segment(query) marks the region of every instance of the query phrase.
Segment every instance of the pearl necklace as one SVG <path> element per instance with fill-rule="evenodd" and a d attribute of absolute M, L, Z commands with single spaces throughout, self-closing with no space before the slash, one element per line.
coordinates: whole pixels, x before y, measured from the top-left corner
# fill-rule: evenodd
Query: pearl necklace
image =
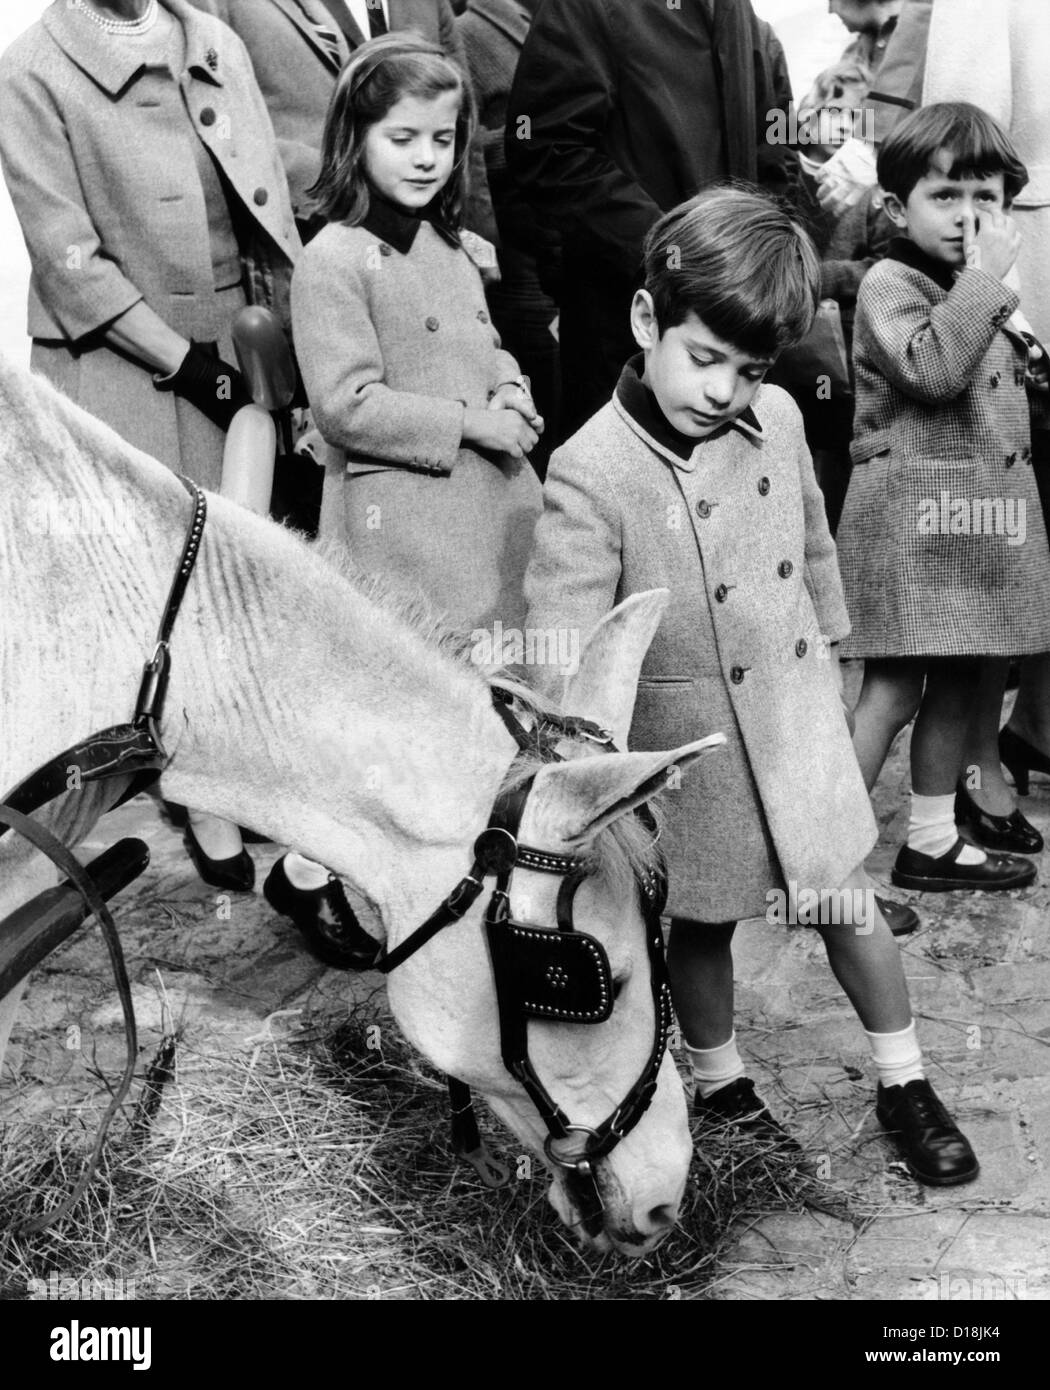
<path fill-rule="evenodd" d="M 70 0 L 72 7 L 83 13 L 106 33 L 129 36 L 138 36 L 147 33 L 156 24 L 159 9 L 157 0 L 150 0 L 146 11 L 140 18 L 133 20 L 124 20 L 106 17 L 102 15 L 83 0 Z"/>

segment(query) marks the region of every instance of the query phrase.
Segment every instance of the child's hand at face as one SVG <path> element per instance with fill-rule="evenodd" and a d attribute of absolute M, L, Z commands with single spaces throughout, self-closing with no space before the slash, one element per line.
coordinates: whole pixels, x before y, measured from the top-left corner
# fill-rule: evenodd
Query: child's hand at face
<path fill-rule="evenodd" d="M 964 214 L 963 227 L 963 247 L 966 267 L 983 270 L 1001 281 L 1007 275 L 1017 259 L 1021 244 L 1021 236 L 1013 219 L 999 209 L 993 209 L 977 219 L 972 212 Z"/>

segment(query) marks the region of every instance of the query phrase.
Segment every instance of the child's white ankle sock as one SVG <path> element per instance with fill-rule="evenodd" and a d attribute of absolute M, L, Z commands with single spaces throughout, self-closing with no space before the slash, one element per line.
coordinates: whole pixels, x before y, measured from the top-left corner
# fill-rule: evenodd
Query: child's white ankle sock
<path fill-rule="evenodd" d="M 746 1075 L 746 1070 L 738 1052 L 734 1030 L 727 1042 L 714 1048 L 704 1049 L 693 1048 L 686 1043 L 685 1047 L 700 1096 L 705 1099 L 733 1081 Z"/>
<path fill-rule="evenodd" d="M 884 1087 L 903 1085 L 913 1080 L 923 1079 L 925 1075 L 921 1050 L 918 1042 L 915 1024 L 913 1020 L 906 1029 L 890 1033 L 865 1032 L 880 1081 Z"/>
<path fill-rule="evenodd" d="M 323 866 L 295 852 L 287 852 L 283 862 L 285 874 L 292 887 L 301 891 L 313 891 L 325 887 L 329 878 L 329 871 Z"/>
<path fill-rule="evenodd" d="M 952 848 L 959 836 L 954 817 L 954 794 L 939 796 L 921 796 L 912 791 L 907 845 L 910 849 L 938 858 Z M 988 856 L 981 850 L 967 843 L 956 860 L 961 864 L 981 864 Z"/>

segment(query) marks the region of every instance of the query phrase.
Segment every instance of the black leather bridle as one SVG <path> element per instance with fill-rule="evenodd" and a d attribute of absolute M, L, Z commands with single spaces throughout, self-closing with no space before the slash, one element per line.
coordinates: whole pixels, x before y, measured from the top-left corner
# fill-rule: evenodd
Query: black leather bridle
<path fill-rule="evenodd" d="M 487 826 L 474 843 L 472 868 L 429 919 L 377 963 L 380 970 L 389 974 L 441 930 L 464 916 L 483 891 L 486 877 L 496 879 L 483 919 L 495 986 L 503 1063 L 525 1090 L 548 1130 L 543 1149 L 550 1163 L 565 1170 L 585 1231 L 594 1236 L 600 1231 L 603 1205 L 595 1168 L 638 1123 L 651 1103 L 667 1042 L 672 1014 L 660 919 L 666 896 L 666 877 L 658 852 L 649 871 L 637 881 L 644 922 L 654 1014 L 653 1042 L 642 1072 L 616 1109 L 594 1128 L 573 1122 L 553 1099 L 529 1059 L 528 1020 L 592 1025 L 608 1020 L 614 1010 L 614 986 L 606 950 L 596 938 L 576 930 L 572 921 L 574 896 L 590 869 L 579 857 L 538 850 L 519 842 L 518 832 L 534 776 L 498 796 Z M 517 759 L 538 757 L 544 762 L 561 762 L 555 746 L 565 737 L 585 738 L 607 751 L 615 751 L 612 736 L 587 719 L 540 714 L 532 731 L 526 730 L 509 708 L 513 697 L 496 686 L 492 689 L 494 707 L 518 746 Z M 555 928 L 516 921 L 510 911 L 510 887 L 515 867 L 560 876 Z M 468 1088 L 450 1080 L 454 1112 L 471 1108 Z M 635 811 L 656 838 L 656 824 L 647 805 Z"/>

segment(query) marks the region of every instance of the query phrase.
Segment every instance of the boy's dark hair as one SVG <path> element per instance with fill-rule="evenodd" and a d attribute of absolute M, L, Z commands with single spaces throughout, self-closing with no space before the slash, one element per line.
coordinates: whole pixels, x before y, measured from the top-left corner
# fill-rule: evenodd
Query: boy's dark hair
<path fill-rule="evenodd" d="M 661 335 L 695 313 L 715 335 L 740 349 L 761 356 L 771 356 L 802 339 L 811 326 L 819 296 L 821 262 L 809 237 L 782 207 L 760 191 L 733 185 L 708 189 L 665 214 L 649 232 L 644 246 L 645 286 L 653 300 L 657 326 Z"/>
<path fill-rule="evenodd" d="M 922 107 L 908 115 L 895 127 L 880 148 L 877 159 L 877 174 L 882 189 L 905 202 L 921 178 L 929 172 L 939 151 L 947 151 L 952 160 L 948 173 L 949 178 L 987 178 L 1002 172 L 1004 179 L 1005 205 L 1009 206 L 1028 181 L 1028 172 L 1008 135 L 992 116 L 977 106 L 963 102 L 944 102 Z"/>
<path fill-rule="evenodd" d="M 461 228 L 467 193 L 467 154 L 476 116 L 471 90 L 458 66 L 438 46 L 416 35 L 398 31 L 375 38 L 359 47 L 341 72 L 326 117 L 322 143 L 322 159 L 320 176 L 308 191 L 325 217 L 355 227 L 369 214 L 370 192 L 363 161 L 365 135 L 406 95 L 428 100 L 452 90 L 462 94 L 455 131 L 455 161 L 451 177 L 438 195 L 439 220 L 456 232 Z"/>

